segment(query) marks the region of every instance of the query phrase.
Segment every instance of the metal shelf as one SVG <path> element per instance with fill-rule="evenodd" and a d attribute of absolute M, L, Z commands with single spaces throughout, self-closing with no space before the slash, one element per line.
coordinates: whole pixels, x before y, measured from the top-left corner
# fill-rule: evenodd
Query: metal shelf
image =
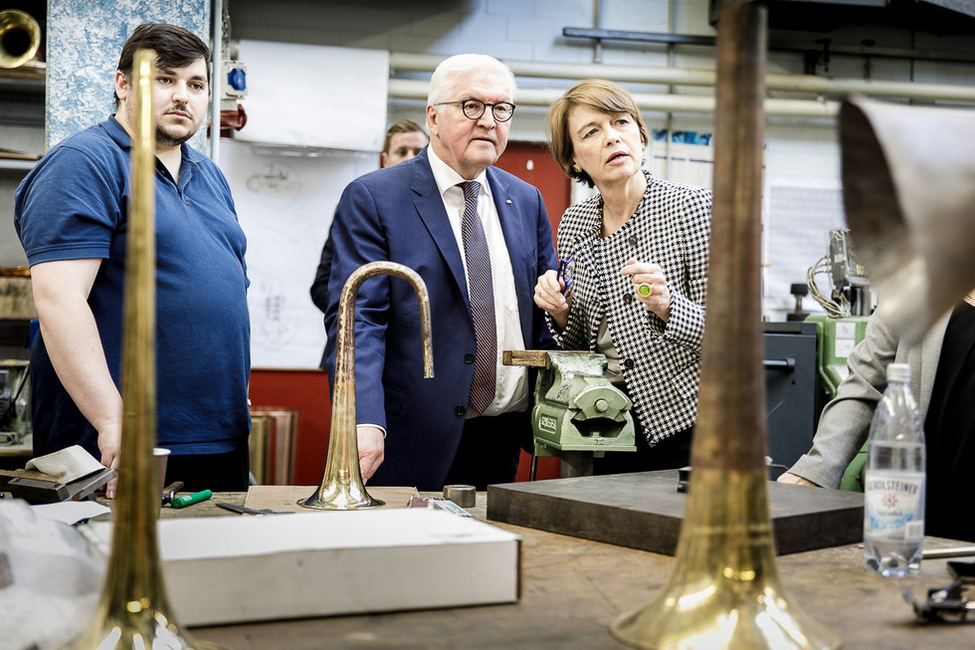
<path fill-rule="evenodd" d="M 0 171 L 17 171 L 15 170 L 29 171 L 35 165 L 37 161 L 31 160 L 26 160 L 6 159 L 0 158 Z"/>
<path fill-rule="evenodd" d="M 11 69 L 0 69 L 0 128 L 7 126 L 38 128 L 44 129 L 45 123 L 46 62 L 29 62 L 22 67 Z M 25 167 L 5 165 L 6 161 L 0 160 L 0 169 L 22 169 Z"/>
<path fill-rule="evenodd" d="M 0 69 L 0 87 L 18 89 L 25 91 L 35 91 L 44 92 L 46 81 L 46 62 L 30 61 L 22 66 L 11 69 Z"/>

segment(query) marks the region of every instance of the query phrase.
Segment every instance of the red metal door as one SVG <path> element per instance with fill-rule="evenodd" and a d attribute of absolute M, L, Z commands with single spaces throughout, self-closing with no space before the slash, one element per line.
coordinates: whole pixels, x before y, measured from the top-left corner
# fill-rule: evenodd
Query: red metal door
<path fill-rule="evenodd" d="M 555 161 L 546 145 L 537 143 L 521 142 L 509 142 L 505 151 L 496 164 L 500 168 L 535 186 L 540 190 L 553 230 L 553 241 L 561 216 L 571 203 L 571 182 Z M 536 478 L 540 480 L 560 477 L 560 459 L 553 457 L 538 459 Z M 516 481 L 528 481 L 531 456 L 522 450 Z"/>
<path fill-rule="evenodd" d="M 509 142 L 504 153 L 497 162 L 496 166 L 537 187 L 540 191 L 553 228 L 553 236 L 564 211 L 570 206 L 571 196 L 571 182 L 554 160 L 546 144 L 523 142 Z"/>

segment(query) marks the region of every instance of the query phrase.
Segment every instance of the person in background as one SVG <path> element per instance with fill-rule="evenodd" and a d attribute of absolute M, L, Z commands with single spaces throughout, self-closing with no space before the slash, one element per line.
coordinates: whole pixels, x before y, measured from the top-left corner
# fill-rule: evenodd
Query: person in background
<path fill-rule="evenodd" d="M 245 236 L 239 225 L 229 187 L 217 165 L 185 144 L 206 120 L 210 89 L 210 54 L 202 39 L 179 26 L 146 23 L 136 28 L 123 47 L 115 75 L 116 113 L 104 121 L 72 136 L 52 148 L 22 181 L 15 195 L 15 226 L 30 264 L 40 329 L 31 352 L 34 453 L 41 456 L 78 443 L 108 467 L 118 468 L 123 403 L 119 392 L 128 206 L 130 197 L 130 152 L 135 122 L 133 60 L 136 49 L 149 48 L 157 53 L 155 76 L 152 82 L 152 106 L 156 143 L 155 185 L 157 272 L 156 276 L 157 444 L 170 449 L 166 481 L 183 480 L 186 490 L 246 491 L 249 474 L 247 386 L 250 362 L 250 327 L 246 301 Z M 114 497 L 115 483 L 108 485 L 107 497 Z"/>
<path fill-rule="evenodd" d="M 867 440 L 874 411 L 886 388 L 886 368 L 889 363 L 908 363 L 911 368 L 911 386 L 924 424 L 927 464 L 927 479 L 924 534 L 975 542 L 975 517 L 964 496 L 970 487 L 970 469 L 975 463 L 975 412 L 970 405 L 975 392 L 975 293 L 974 289 L 950 312 L 937 321 L 918 345 L 903 344 L 891 331 L 884 319 L 882 306 L 868 320 L 865 336 L 848 357 L 849 374 L 837 388 L 836 396 L 824 407 L 810 451 L 778 478 L 778 482 L 837 489 L 847 467 Z"/>
<path fill-rule="evenodd" d="M 429 138 L 421 126 L 412 120 L 404 119 L 393 123 L 386 133 L 383 150 L 380 155 L 380 168 L 390 167 L 404 161 L 414 158 L 429 142 Z"/>
<path fill-rule="evenodd" d="M 412 120 L 403 119 L 392 124 L 386 133 L 383 150 L 380 154 L 380 168 L 390 167 L 399 163 L 414 158 L 429 143 L 429 139 L 421 126 Z M 314 280 L 310 288 L 310 295 L 315 305 L 324 313 L 328 303 L 328 283 L 333 252 L 330 233 L 324 244 Z M 324 368 L 324 354 L 322 364 Z"/>
<path fill-rule="evenodd" d="M 424 380 L 418 306 L 413 289 L 402 279 L 379 276 L 365 281 L 357 294 L 355 356 L 359 457 L 363 477 L 378 485 L 415 486 L 422 490 L 440 490 L 445 483 L 472 484 L 483 490 L 487 484 L 514 481 L 522 442 L 530 436 L 530 387 L 526 369 L 501 365 L 502 350 L 553 347 L 541 312 L 532 305 L 531 291 L 539 271 L 556 265 L 550 222 L 538 189 L 492 166 L 506 147 L 514 106 L 515 79 L 509 68 L 486 55 L 461 54 L 442 61 L 431 78 L 426 114 L 431 143 L 417 157 L 395 166 L 366 174 L 348 184 L 338 205 L 331 232 L 334 248 L 326 323 L 328 335 L 326 367 L 334 383 L 336 317 L 341 288 L 349 276 L 364 263 L 380 260 L 394 261 L 415 270 L 425 282 L 430 296 L 435 377 Z"/>
<path fill-rule="evenodd" d="M 562 271 L 548 270 L 538 278 L 533 300 L 546 312 L 546 320 L 560 347 L 595 351 L 607 356 L 609 379 L 629 396 L 634 404 L 638 449 L 637 454 L 611 453 L 593 463 L 596 474 L 681 467 L 688 464 L 700 377 L 700 352 L 704 328 L 712 198 L 709 190 L 684 186 L 654 178 L 641 167 L 648 134 L 635 102 L 625 89 L 605 80 L 585 80 L 576 84 L 551 106 L 548 117 L 549 143 L 555 159 L 568 176 L 599 190 L 596 196 L 568 208 L 558 226 L 557 245 Z"/>

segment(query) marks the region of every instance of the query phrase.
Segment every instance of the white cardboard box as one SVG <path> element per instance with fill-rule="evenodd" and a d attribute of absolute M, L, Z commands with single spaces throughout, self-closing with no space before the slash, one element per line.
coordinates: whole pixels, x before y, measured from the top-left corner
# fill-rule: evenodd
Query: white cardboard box
<path fill-rule="evenodd" d="M 393 509 L 364 511 L 160 520 L 159 543 L 168 596 L 177 621 L 188 626 L 359 613 L 517 602 L 520 588 L 520 536 L 479 521 L 428 509 Z M 108 550 L 111 524 L 91 524 L 91 537 Z"/>

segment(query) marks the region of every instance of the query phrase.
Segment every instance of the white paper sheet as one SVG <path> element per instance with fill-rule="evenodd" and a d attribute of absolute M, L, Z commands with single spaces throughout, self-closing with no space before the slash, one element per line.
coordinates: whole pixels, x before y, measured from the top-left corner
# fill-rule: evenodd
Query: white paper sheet
<path fill-rule="evenodd" d="M 84 520 L 93 518 L 103 514 L 111 512 L 111 509 L 94 501 L 67 501 L 55 503 L 30 506 L 37 514 L 51 520 L 58 521 L 72 525 Z"/>

